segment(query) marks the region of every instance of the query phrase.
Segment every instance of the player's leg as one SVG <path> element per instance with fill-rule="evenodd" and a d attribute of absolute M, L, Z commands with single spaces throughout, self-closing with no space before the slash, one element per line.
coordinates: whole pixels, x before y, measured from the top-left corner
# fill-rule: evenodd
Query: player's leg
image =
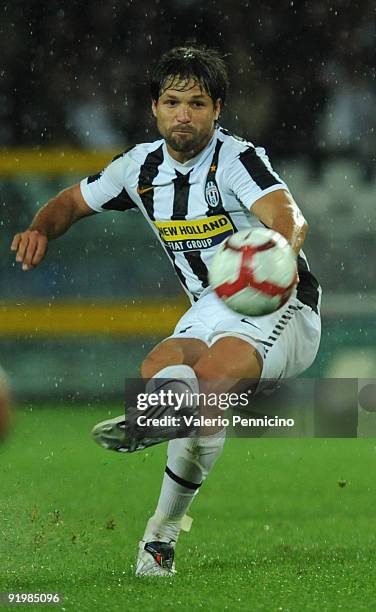
<path fill-rule="evenodd" d="M 164 340 L 153 349 L 145 359 L 141 366 L 141 372 L 146 385 L 126 399 L 126 413 L 115 418 L 101 422 L 94 427 L 92 434 L 97 443 L 106 448 L 122 452 L 132 452 L 160 442 L 188 434 L 183 418 L 180 425 L 185 431 L 181 433 L 177 430 L 164 432 L 161 428 L 155 428 L 139 421 L 147 418 L 159 416 L 159 407 L 148 406 L 141 414 L 138 408 L 139 393 L 145 392 L 147 396 L 156 392 L 171 392 L 183 394 L 186 390 L 189 394 L 199 393 L 198 383 L 192 367 L 207 348 L 208 342 L 212 329 L 204 325 L 200 316 L 203 303 L 196 302 L 183 316 L 179 321 L 172 336 Z M 197 408 L 188 406 L 181 410 L 180 415 L 186 409 L 191 416 Z M 169 415 L 177 417 L 173 406 L 169 406 Z"/>
<path fill-rule="evenodd" d="M 189 532 L 191 520 L 186 514 L 193 500 L 198 493 L 203 482 L 211 470 L 222 451 L 225 439 L 225 432 L 221 431 L 214 435 L 205 437 L 183 438 L 170 441 L 168 445 L 167 463 L 156 510 L 148 522 L 141 541 L 136 570 L 136 575 L 141 576 L 155 575 L 166 576 L 174 573 L 174 551 L 181 529 Z"/>
<path fill-rule="evenodd" d="M 149 379 L 166 367 L 171 366 L 176 366 L 185 365 L 193 367 L 208 348 L 205 342 L 196 338 L 169 338 L 158 344 L 146 357 L 141 366 L 141 374 L 144 380 Z"/>
<path fill-rule="evenodd" d="M 225 439 L 225 431 L 219 427 L 201 431 L 199 436 L 169 441 L 167 463 L 157 507 L 154 514 L 148 521 L 140 547 L 136 571 L 136 575 L 153 575 L 166 576 L 174 573 L 174 550 L 181 529 L 189 529 L 190 523 L 186 514 L 201 486 L 221 454 Z M 199 377 L 200 391 L 204 388 L 206 393 L 219 393 L 228 391 L 233 384 L 246 378 L 258 381 L 262 371 L 262 360 L 256 349 L 246 341 L 238 338 L 225 337 L 219 339 L 212 347 L 207 349 L 193 366 L 194 374 Z M 213 415 L 207 412 L 207 416 Z"/>
<path fill-rule="evenodd" d="M 217 339 L 212 346 L 204 353 L 194 367 L 196 375 L 199 381 L 200 389 L 204 394 L 213 396 L 232 391 L 240 392 L 245 388 L 252 388 L 256 389 L 263 370 L 263 362 L 260 352 L 245 338 L 227 336 Z M 206 405 L 202 410 L 203 414 L 212 419 L 224 413 L 217 405 Z M 219 426 L 213 426 L 199 431 L 203 436 L 216 431 Z"/>
<path fill-rule="evenodd" d="M 171 391 L 182 394 L 186 392 L 195 394 L 199 392 L 197 379 L 192 367 L 208 347 L 205 341 L 198 338 L 189 337 L 187 338 L 170 338 L 163 341 L 154 348 L 145 359 L 141 366 L 141 372 L 146 385 L 140 385 L 139 392 L 148 395 L 157 391 Z M 103 447 L 120 452 L 132 452 L 175 437 L 175 435 L 165 435 L 161 428 L 146 427 L 139 425 L 139 417 L 148 418 L 150 410 L 141 413 L 138 407 L 138 392 L 131 391 L 130 397 L 126 398 L 126 412 L 117 417 L 100 422 L 92 430 L 93 439 Z M 195 408 L 187 408 L 191 415 Z M 171 414 L 176 415 L 173 407 L 171 407 Z M 185 425 L 183 421 L 181 427 L 185 429 Z M 154 412 L 154 408 L 150 407 L 151 412 Z M 197 334 L 202 331 L 199 327 Z"/>
<path fill-rule="evenodd" d="M 200 378 L 200 385 L 208 392 L 222 392 L 243 379 L 252 379 L 255 385 L 260 378 L 272 380 L 297 375 L 309 366 L 317 353 L 320 336 L 320 319 L 316 312 L 294 300 L 279 312 L 264 318 L 251 321 L 240 316 L 236 321 L 222 320 L 212 339 L 213 344 L 194 365 L 195 375 Z M 201 484 L 212 468 L 222 449 L 224 440 L 223 432 L 218 432 L 214 435 L 199 438 L 177 439 L 169 443 L 167 467 L 157 508 L 147 526 L 139 555 L 137 570 L 138 575 L 170 575 L 173 571 L 174 547 L 178 537 L 180 528 L 184 526 L 184 517 Z M 237 337 L 233 337 L 227 330 L 232 328 Z M 151 551 L 146 550 L 147 543 L 152 544 Z M 185 474 L 184 481 L 176 477 Z"/>
<path fill-rule="evenodd" d="M 189 520 L 186 513 L 201 485 L 222 450 L 224 441 L 224 431 L 219 434 L 206 439 L 196 437 L 171 440 L 168 445 L 167 462 L 157 507 L 147 524 L 140 546 L 136 570 L 138 576 L 148 576 L 152 575 L 165 576 L 174 574 L 174 550 L 180 529 L 189 528 Z M 187 377 L 191 379 L 196 378 L 194 367 L 209 347 L 204 341 L 191 338 L 170 338 L 158 345 L 146 358 L 141 367 L 143 378 L 156 380 L 158 385 L 164 378 L 167 384 L 170 379 L 183 380 Z"/>
<path fill-rule="evenodd" d="M 168 458 L 164 480 L 152 528 L 157 539 L 161 537 L 166 541 L 172 540 L 176 541 L 180 528 L 180 524 L 192 501 L 199 488 L 216 462 L 223 448 L 225 433 L 222 427 L 204 429 L 200 430 L 199 435 L 189 438 L 181 438 L 170 441 L 168 448 Z M 207 393 L 221 393 L 229 390 L 229 385 L 233 386 L 234 382 L 240 381 L 245 379 L 257 382 L 262 372 L 262 363 L 261 358 L 255 348 L 245 341 L 238 338 L 227 337 L 220 339 L 210 348 L 205 351 L 194 367 L 194 373 L 199 377 L 200 391 L 203 387 Z M 150 530 L 146 529 L 145 538 L 151 538 Z M 206 416 L 213 416 L 209 412 Z"/>

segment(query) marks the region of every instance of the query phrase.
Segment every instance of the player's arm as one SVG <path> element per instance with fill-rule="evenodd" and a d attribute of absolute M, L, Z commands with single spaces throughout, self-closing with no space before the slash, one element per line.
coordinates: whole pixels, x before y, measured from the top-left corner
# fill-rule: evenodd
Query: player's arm
<path fill-rule="evenodd" d="M 55 239 L 65 233 L 75 222 L 84 217 L 96 213 L 86 203 L 81 193 L 80 187 L 78 184 L 64 190 L 49 201 L 46 205 L 39 209 L 29 228 L 21 233 L 17 233 L 14 237 L 11 246 L 11 250 L 16 252 L 16 261 L 22 264 L 22 269 L 26 271 L 38 265 L 44 257 L 47 250 L 49 240 Z"/>
<path fill-rule="evenodd" d="M 282 234 L 288 241 L 296 253 L 298 253 L 304 241 L 308 226 L 300 210 L 283 181 L 273 169 L 264 149 L 245 143 L 245 148 L 233 159 L 229 158 L 229 162 L 224 172 L 224 180 L 226 185 L 242 204 L 246 207 L 268 227 Z"/>
<path fill-rule="evenodd" d="M 289 192 L 283 189 L 278 189 L 262 197 L 252 204 L 251 210 L 265 225 L 284 236 L 297 254 L 303 245 L 308 228 L 308 225 L 300 209 Z"/>

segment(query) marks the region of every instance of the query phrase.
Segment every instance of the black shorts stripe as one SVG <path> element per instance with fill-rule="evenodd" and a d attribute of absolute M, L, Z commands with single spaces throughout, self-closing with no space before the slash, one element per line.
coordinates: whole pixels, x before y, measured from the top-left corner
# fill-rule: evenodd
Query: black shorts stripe
<path fill-rule="evenodd" d="M 201 252 L 197 250 L 197 251 L 184 252 L 184 256 L 185 258 L 191 268 L 193 273 L 198 277 L 202 284 L 203 288 L 205 288 L 209 285 L 208 274 L 208 269 L 203 261 L 201 256 Z"/>
<path fill-rule="evenodd" d="M 154 180 L 158 174 L 159 170 L 159 166 L 163 163 L 164 158 L 163 153 L 163 145 L 160 145 L 160 147 L 154 151 L 148 154 L 140 169 L 138 181 L 138 186 L 140 193 L 140 197 L 148 215 L 151 220 L 155 220 L 154 213 L 154 189 L 151 188 Z M 141 192 L 145 189 L 144 193 Z"/>
<path fill-rule="evenodd" d="M 166 465 L 165 472 L 172 480 L 173 480 L 179 484 L 184 487 L 192 490 L 196 490 L 200 487 L 202 483 L 197 484 L 186 480 L 177 475 L 167 466 Z"/>
<path fill-rule="evenodd" d="M 292 312 L 290 316 L 286 316 L 286 314 L 283 314 L 275 325 L 271 333 L 267 339 L 273 341 L 270 343 L 263 342 L 263 344 L 267 344 L 269 346 L 264 351 L 264 357 L 266 356 L 270 349 L 275 343 L 278 339 L 282 333 L 282 331 L 276 332 L 277 328 L 284 330 L 287 326 L 289 322 L 294 316 L 294 312 Z M 296 312 L 300 310 L 299 308 L 292 305 L 290 305 L 287 310 L 291 309 Z"/>
<path fill-rule="evenodd" d="M 190 172 L 185 175 L 175 170 L 177 176 L 173 181 L 174 187 L 173 213 L 170 220 L 181 220 L 185 219 L 188 211 L 188 204 L 189 196 L 190 184 L 189 184 Z"/>
<path fill-rule="evenodd" d="M 255 183 L 262 189 L 266 189 L 274 185 L 282 184 L 267 167 L 263 161 L 258 155 L 254 147 L 249 147 L 244 152 L 239 155 L 239 159 Z"/>
<path fill-rule="evenodd" d="M 318 314 L 318 308 L 320 292 L 320 286 L 316 278 L 309 269 L 305 260 L 299 254 L 298 259 L 298 266 L 299 282 L 297 288 L 297 299 L 304 304 L 309 306 L 312 310 Z"/>

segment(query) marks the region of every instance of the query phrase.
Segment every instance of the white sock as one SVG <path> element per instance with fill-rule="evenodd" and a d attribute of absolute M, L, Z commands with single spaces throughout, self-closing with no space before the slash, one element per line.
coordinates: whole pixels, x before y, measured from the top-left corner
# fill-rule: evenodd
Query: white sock
<path fill-rule="evenodd" d="M 188 510 L 203 481 L 211 470 L 222 451 L 225 438 L 225 429 L 211 436 L 176 439 L 169 442 L 167 465 L 157 506 L 155 513 L 148 522 L 143 539 L 145 541 L 177 541 L 181 526 L 182 519 Z M 188 388 L 192 391 L 199 392 L 199 384 L 194 370 L 185 364 L 163 368 L 149 382 L 150 388 L 149 392 L 159 383 L 154 379 L 172 379 L 186 382 Z"/>
<path fill-rule="evenodd" d="M 148 522 L 143 538 L 144 541 L 177 541 L 181 526 L 181 522 L 205 478 L 213 467 L 223 448 L 225 437 L 225 429 L 211 436 L 176 439 L 169 442 L 168 447 L 168 459 L 157 508 L 154 514 Z M 197 379 L 193 369 L 185 365 L 166 367 L 155 375 L 154 379 L 161 378 L 179 380 L 189 379 L 187 386 L 192 390 L 199 389 Z"/>
<path fill-rule="evenodd" d="M 225 439 L 225 429 L 211 436 L 196 438 L 186 438 L 170 441 L 168 447 L 168 460 L 156 511 L 148 522 L 143 539 L 147 541 L 177 541 L 181 526 L 182 519 L 187 512 L 203 481 L 211 470 L 222 451 Z"/>

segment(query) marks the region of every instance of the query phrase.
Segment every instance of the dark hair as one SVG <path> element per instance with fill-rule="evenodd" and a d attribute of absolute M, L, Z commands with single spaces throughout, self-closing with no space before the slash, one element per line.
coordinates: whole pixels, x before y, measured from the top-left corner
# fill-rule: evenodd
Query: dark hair
<path fill-rule="evenodd" d="M 214 102 L 220 98 L 224 104 L 228 86 L 228 77 L 226 65 L 220 55 L 217 51 L 203 46 L 189 45 L 190 46 L 176 47 L 162 55 L 152 73 L 150 83 L 152 99 L 157 101 L 164 89 L 174 81 L 177 77 L 185 83 L 191 79 L 195 80 L 208 94 Z"/>

